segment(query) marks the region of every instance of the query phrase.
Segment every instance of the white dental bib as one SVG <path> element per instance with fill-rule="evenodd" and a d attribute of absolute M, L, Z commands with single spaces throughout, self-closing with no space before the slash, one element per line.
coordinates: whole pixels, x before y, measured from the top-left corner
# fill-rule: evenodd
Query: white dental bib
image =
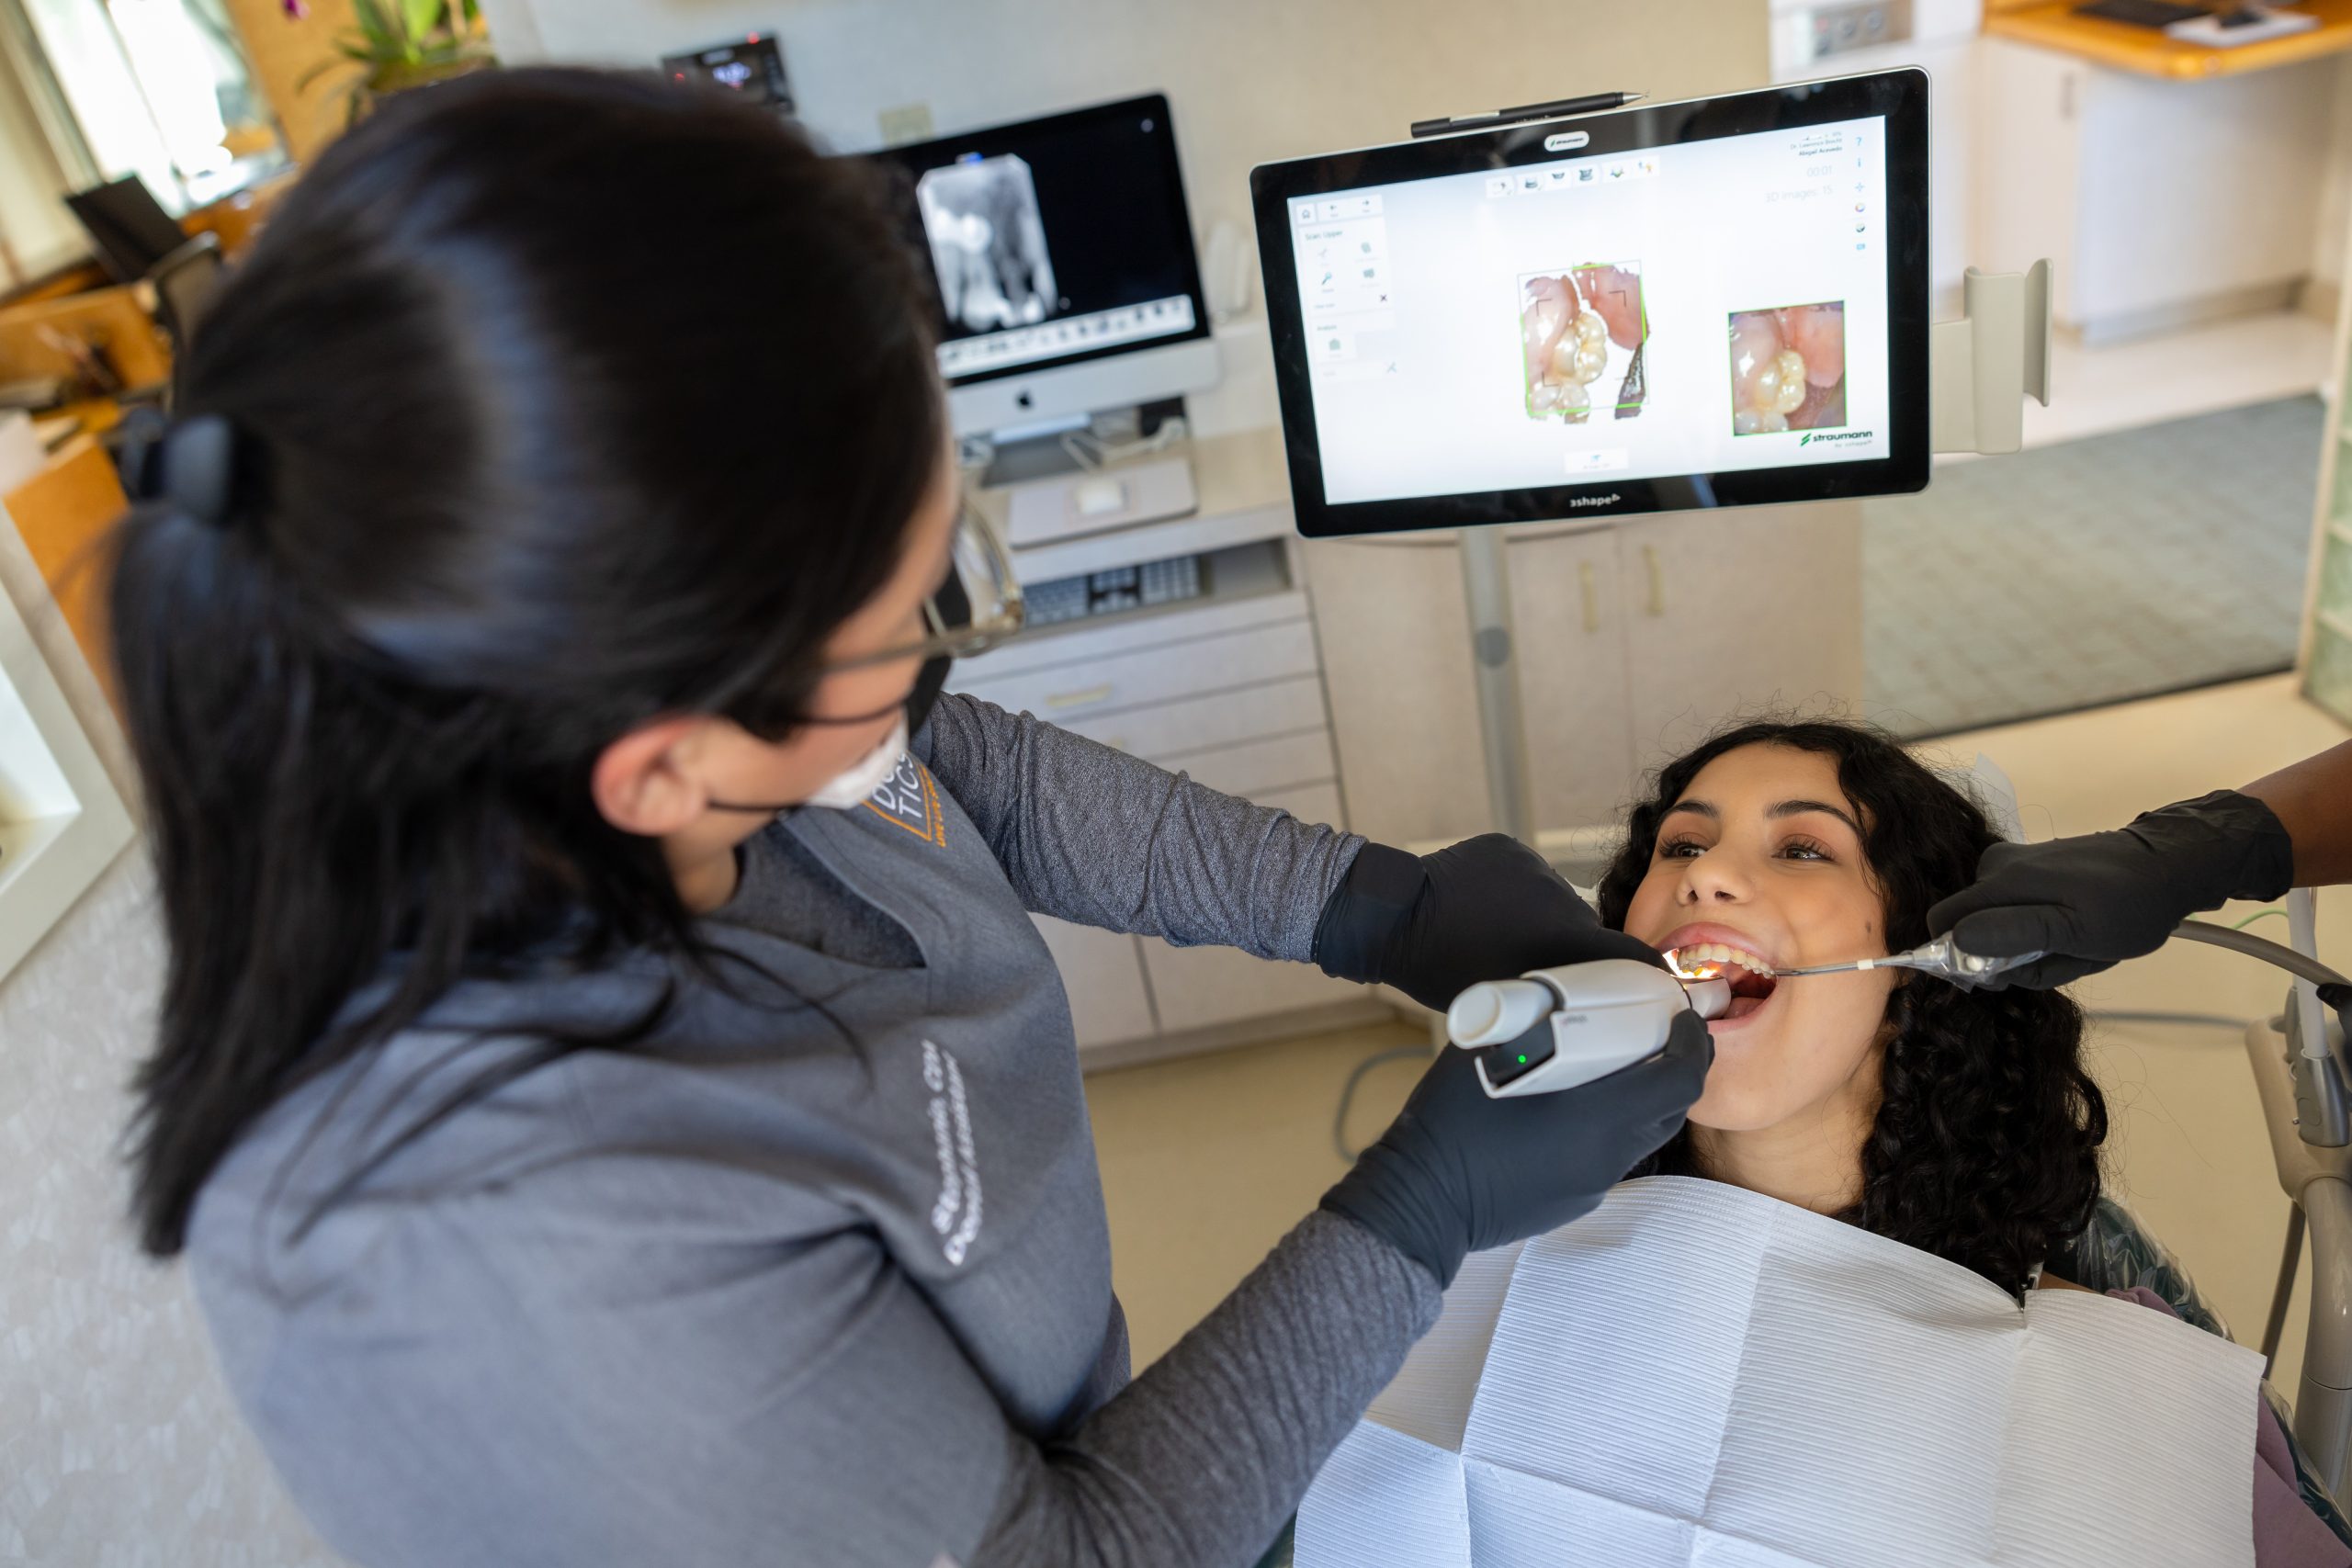
<path fill-rule="evenodd" d="M 2139 1562 L 2252 1565 L 2252 1472 L 2261 1358 L 2155 1311 L 2084 1292 L 2036 1291 L 2024 1306 L 1970 1269 L 1826 1217 L 1721 1183 L 1655 1177 L 1619 1186 L 1594 1214 L 1536 1242 L 1468 1259 L 1434 1328 L 1318 1477 L 1298 1515 L 1297 1568 L 1521 1568 L 1575 1562 L 1625 1568 L 1973 1568 Z"/>

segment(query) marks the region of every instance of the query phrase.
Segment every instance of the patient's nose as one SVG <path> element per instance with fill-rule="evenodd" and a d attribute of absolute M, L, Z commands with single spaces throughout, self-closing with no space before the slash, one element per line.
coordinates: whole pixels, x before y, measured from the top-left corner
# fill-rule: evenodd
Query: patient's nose
<path fill-rule="evenodd" d="M 1719 853 L 1701 854 L 1689 862 L 1679 894 L 1680 902 L 1688 906 L 1744 902 L 1749 891 L 1745 881 L 1728 857 Z"/>

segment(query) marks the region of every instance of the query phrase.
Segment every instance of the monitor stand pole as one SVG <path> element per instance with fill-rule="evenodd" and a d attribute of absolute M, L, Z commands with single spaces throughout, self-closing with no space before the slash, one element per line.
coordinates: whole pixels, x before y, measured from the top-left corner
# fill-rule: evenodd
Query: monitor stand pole
<path fill-rule="evenodd" d="M 1490 816 L 1495 827 L 1533 849 L 1536 834 L 1531 769 L 1515 657 L 1503 526 L 1490 525 L 1459 529 L 1459 545 L 1472 642 L 1472 654 Z"/>

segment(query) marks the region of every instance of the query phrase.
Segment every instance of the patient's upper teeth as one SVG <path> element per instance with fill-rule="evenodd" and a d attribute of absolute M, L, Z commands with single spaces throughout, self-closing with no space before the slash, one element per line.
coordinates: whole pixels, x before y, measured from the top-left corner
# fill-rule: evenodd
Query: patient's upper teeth
<path fill-rule="evenodd" d="M 1757 955 L 1724 943 L 1715 942 L 1691 945 L 1679 951 L 1682 961 L 1715 964 L 1736 964 L 1757 974 L 1769 976 L 1775 973 L 1773 967 Z"/>

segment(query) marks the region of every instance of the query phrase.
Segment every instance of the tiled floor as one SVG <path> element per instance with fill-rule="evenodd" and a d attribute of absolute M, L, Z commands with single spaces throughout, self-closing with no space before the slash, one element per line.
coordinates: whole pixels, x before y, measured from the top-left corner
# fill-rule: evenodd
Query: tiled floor
<path fill-rule="evenodd" d="M 2281 669 L 2294 658 L 2324 418 L 2317 398 L 2301 397 L 2030 449 L 2009 458 L 1943 464 L 1927 492 L 1864 503 L 1865 712 L 1904 735 L 1933 735 Z"/>
<path fill-rule="evenodd" d="M 1157 1356 L 1221 1298 L 1343 1169 L 1331 1146 L 1331 1117 L 1346 1074 L 1373 1052 L 1427 1038 L 1420 1031 L 1397 1025 L 1096 1075 L 1088 1085 L 1112 1218 L 1115 1280 L 1130 1314 L 1139 1362 Z M 2099 1029 L 2096 1063 L 2114 1115 L 2109 1181 L 2180 1255 L 2242 1338 L 2258 1338 L 2288 1209 L 2272 1170 L 2245 1054 L 2235 1031 L 2108 1024 Z M 2142 807 L 2245 781 L 2345 738 L 2342 728 L 2293 696 L 2290 682 L 2272 678 L 1956 738 L 1937 746 L 1964 762 L 1980 748 L 2005 766 L 2018 786 L 2028 834 L 2038 837 L 2110 827 Z M 2078 993 L 2093 1008 L 2208 1011 L 2243 1018 L 2275 1011 L 2285 987 L 2268 970 L 2219 950 L 2177 945 L 2086 983 Z M 1370 1137 L 1400 1103 L 1418 1069 L 1401 1062 L 1368 1077 L 1350 1129 L 1353 1142 Z M 2323 897 L 2322 953 L 2339 968 L 2352 967 L 2352 889 Z M 2299 1292 L 2280 1358 L 2289 1393 L 2301 1355 L 2303 1299 Z"/>

